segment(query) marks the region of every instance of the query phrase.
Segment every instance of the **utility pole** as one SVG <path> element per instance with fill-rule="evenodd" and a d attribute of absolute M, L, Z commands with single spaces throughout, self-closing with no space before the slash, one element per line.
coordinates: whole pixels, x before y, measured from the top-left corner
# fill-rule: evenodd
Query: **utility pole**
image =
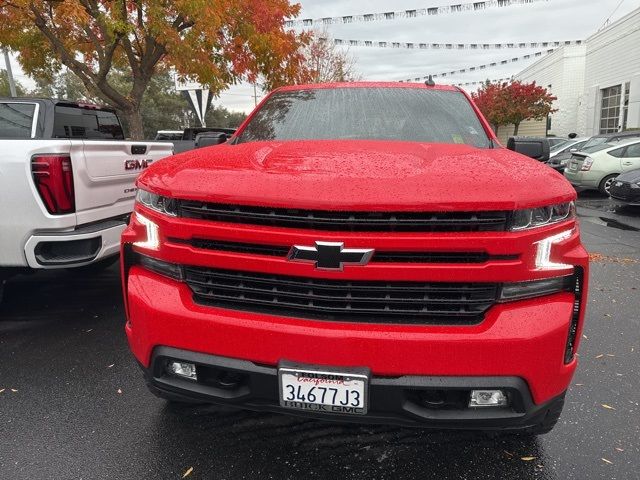
<path fill-rule="evenodd" d="M 9 85 L 11 97 L 17 97 L 15 82 L 13 77 L 10 60 L 9 53 L 5 48 L 4 53 L 4 57 Z"/>

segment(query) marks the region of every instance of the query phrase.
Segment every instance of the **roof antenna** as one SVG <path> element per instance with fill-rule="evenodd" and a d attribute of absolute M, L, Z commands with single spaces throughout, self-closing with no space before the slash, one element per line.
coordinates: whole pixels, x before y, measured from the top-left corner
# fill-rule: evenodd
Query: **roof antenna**
<path fill-rule="evenodd" d="M 429 75 L 427 80 L 425 81 L 425 85 L 431 87 L 432 87 L 436 85 L 434 79 L 433 81 L 432 75 Z"/>

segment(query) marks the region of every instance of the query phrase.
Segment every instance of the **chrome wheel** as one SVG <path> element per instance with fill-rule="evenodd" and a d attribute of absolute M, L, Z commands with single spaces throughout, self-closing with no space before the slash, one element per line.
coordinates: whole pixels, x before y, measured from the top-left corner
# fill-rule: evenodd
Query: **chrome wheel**
<path fill-rule="evenodd" d="M 612 186 L 615 179 L 618 175 L 619 174 L 614 174 L 606 177 L 602 180 L 600 184 L 599 189 L 603 194 L 609 195 L 611 186 Z"/>

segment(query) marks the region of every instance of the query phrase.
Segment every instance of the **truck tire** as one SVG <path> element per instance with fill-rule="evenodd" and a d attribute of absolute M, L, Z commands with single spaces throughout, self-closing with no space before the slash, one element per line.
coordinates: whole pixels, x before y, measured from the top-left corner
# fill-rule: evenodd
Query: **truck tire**
<path fill-rule="evenodd" d="M 602 194 L 609 195 L 609 190 L 613 182 L 613 180 L 620 174 L 612 174 L 603 178 L 599 185 L 598 189 Z"/>

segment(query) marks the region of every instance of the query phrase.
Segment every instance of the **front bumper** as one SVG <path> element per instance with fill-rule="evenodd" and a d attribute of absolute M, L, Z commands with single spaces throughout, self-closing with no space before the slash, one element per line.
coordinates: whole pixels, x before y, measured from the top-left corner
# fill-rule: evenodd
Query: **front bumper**
<path fill-rule="evenodd" d="M 371 376 L 369 387 L 369 409 L 366 415 L 349 415 L 289 409 L 279 406 L 277 368 L 257 364 L 253 362 L 209 355 L 165 347 L 156 347 L 149 368 L 143 368 L 145 378 L 150 390 L 159 397 L 182 402 L 211 403 L 252 410 L 285 413 L 333 421 L 367 423 L 377 423 L 452 429 L 517 430 L 529 428 L 541 423 L 548 414 L 562 408 L 564 392 L 549 401 L 539 405 L 534 404 L 527 383 L 516 377 L 446 377 L 405 375 L 396 377 Z M 466 398 L 469 389 L 488 389 L 499 388 L 506 392 L 510 402 L 509 406 L 497 408 L 469 408 L 464 404 L 442 406 L 424 401 L 424 395 L 440 395 Z M 196 364 L 199 372 L 198 382 L 167 375 L 165 367 L 169 360 L 185 361 Z M 221 375 L 233 376 L 235 383 L 216 381 Z"/>
<path fill-rule="evenodd" d="M 636 206 L 640 206 L 640 188 L 632 188 L 631 184 L 624 182 L 614 182 L 610 190 L 610 194 L 611 198 L 618 202 L 621 202 L 630 205 Z"/>
<path fill-rule="evenodd" d="M 374 377 L 516 377 L 524 380 L 536 405 L 541 405 L 562 394 L 567 388 L 576 367 L 576 359 L 565 365 L 564 358 L 575 296 L 570 293 L 560 293 L 534 299 L 496 305 L 489 310 L 483 322 L 477 325 L 451 326 L 400 325 L 340 322 L 302 319 L 223 309 L 195 304 L 188 286 L 166 278 L 135 265 L 128 272 L 126 285 L 129 322 L 126 331 L 133 353 L 145 368 L 151 367 L 154 348 L 162 346 L 244 360 L 258 364 L 274 367 L 284 360 L 312 365 L 327 365 L 339 367 L 368 367 Z"/>
<path fill-rule="evenodd" d="M 577 171 L 566 168 L 564 171 L 564 176 L 574 187 L 578 191 L 590 189 L 598 189 L 600 182 L 605 175 L 594 171 L 593 170 L 585 172 L 578 170 Z"/>

